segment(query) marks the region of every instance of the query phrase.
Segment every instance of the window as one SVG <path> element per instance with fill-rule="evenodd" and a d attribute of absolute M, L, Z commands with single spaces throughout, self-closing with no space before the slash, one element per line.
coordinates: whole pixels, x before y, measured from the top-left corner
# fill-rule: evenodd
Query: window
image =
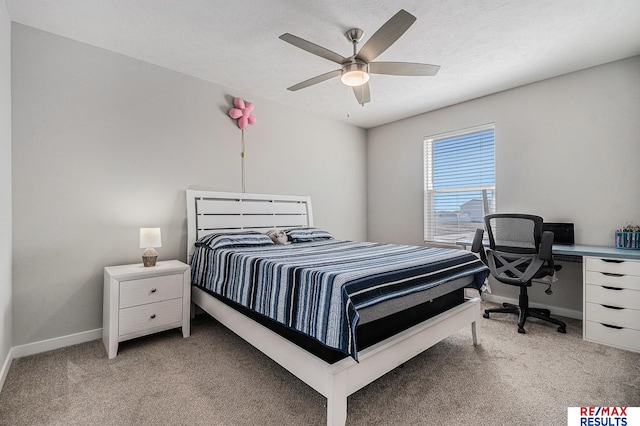
<path fill-rule="evenodd" d="M 491 124 L 425 138 L 424 145 L 424 241 L 432 241 L 454 243 L 459 240 L 473 240 L 476 228 L 483 228 L 484 216 L 495 212 L 496 189 L 495 185 L 494 124 Z"/>

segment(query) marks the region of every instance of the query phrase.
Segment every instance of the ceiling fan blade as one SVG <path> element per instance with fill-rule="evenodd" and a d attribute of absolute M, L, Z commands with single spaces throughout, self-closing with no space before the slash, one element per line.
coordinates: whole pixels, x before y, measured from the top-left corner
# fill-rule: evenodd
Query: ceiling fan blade
<path fill-rule="evenodd" d="M 369 64 L 369 72 L 373 74 L 399 75 L 402 76 L 432 76 L 436 75 L 440 68 L 440 66 L 420 63 L 398 62 L 373 62 Z"/>
<path fill-rule="evenodd" d="M 346 62 L 346 58 L 332 51 L 296 36 L 288 33 L 286 33 L 278 37 L 281 39 L 295 46 L 308 52 L 329 60 L 339 64 Z"/>
<path fill-rule="evenodd" d="M 296 91 L 319 83 L 334 77 L 341 75 L 341 68 L 312 78 L 297 84 L 288 88 L 287 90 Z"/>
<path fill-rule="evenodd" d="M 363 46 L 356 56 L 356 58 L 368 63 L 372 61 L 382 53 L 404 34 L 415 21 L 416 17 L 401 9 L 398 13 L 391 18 L 376 31 Z"/>
<path fill-rule="evenodd" d="M 369 84 L 368 82 L 364 84 L 359 86 L 354 86 L 353 89 L 354 94 L 359 104 L 363 105 L 370 102 L 370 89 Z"/>

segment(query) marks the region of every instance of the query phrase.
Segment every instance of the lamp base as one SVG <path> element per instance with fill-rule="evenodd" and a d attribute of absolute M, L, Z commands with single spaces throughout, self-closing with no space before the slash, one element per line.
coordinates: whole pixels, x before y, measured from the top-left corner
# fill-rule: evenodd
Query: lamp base
<path fill-rule="evenodd" d="M 143 262 L 144 267 L 151 267 L 156 265 L 157 258 L 158 256 L 156 250 L 153 248 L 147 248 L 144 252 L 142 256 Z"/>

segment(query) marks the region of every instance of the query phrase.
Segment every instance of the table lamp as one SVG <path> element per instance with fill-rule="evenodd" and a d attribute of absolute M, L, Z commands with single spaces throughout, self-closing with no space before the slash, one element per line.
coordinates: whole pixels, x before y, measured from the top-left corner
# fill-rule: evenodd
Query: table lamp
<path fill-rule="evenodd" d="M 159 227 L 155 228 L 140 228 L 140 248 L 145 248 L 142 257 L 144 266 L 147 267 L 155 266 L 158 254 L 155 249 L 157 247 L 161 247 L 161 232 Z"/>

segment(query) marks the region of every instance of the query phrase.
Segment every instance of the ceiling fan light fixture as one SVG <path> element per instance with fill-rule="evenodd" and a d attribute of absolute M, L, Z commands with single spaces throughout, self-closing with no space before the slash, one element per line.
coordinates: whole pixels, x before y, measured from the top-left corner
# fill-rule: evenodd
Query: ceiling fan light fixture
<path fill-rule="evenodd" d="M 365 64 L 356 63 L 352 63 L 343 67 L 342 71 L 341 80 L 345 85 L 353 87 L 360 86 L 368 82 L 370 77 Z"/>

